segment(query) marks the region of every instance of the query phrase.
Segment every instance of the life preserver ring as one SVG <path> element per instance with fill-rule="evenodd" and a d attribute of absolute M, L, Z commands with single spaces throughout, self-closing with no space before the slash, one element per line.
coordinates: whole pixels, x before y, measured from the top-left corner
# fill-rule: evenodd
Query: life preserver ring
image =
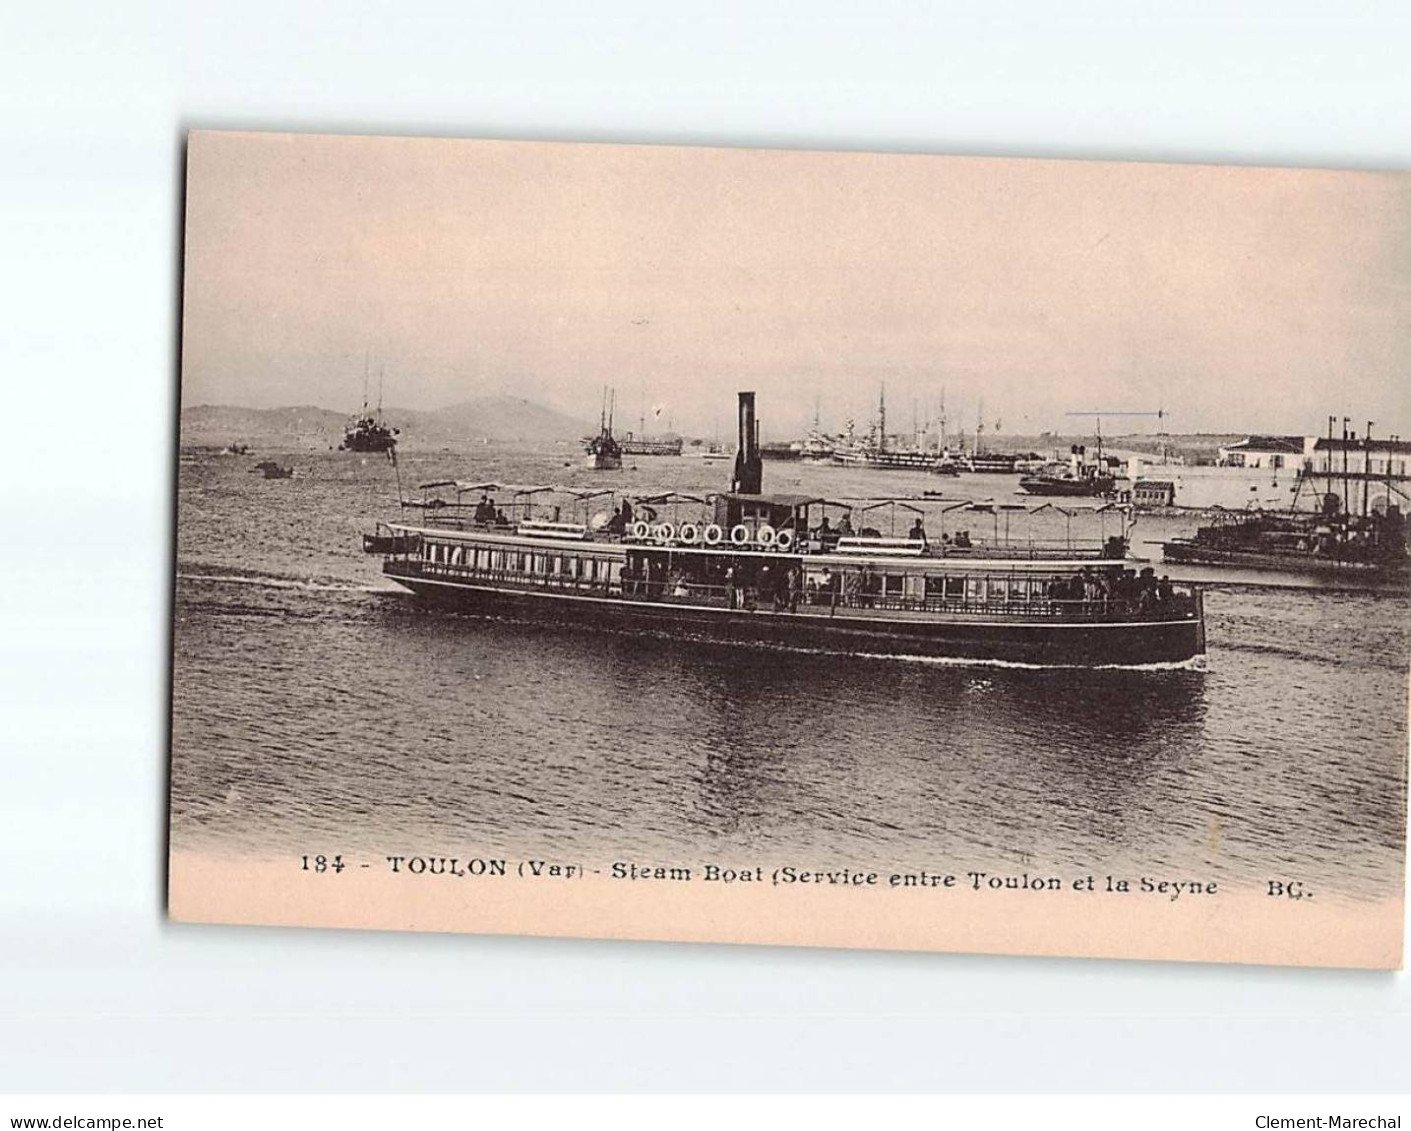
<path fill-rule="evenodd" d="M 634 539 L 639 540 L 645 540 L 650 536 L 651 530 L 647 522 L 640 520 L 636 520 L 631 527 L 631 534 Z"/>
<path fill-rule="evenodd" d="M 743 524 L 737 524 L 730 530 L 730 540 L 733 545 L 738 546 L 743 546 L 748 544 L 750 540 L 750 532 L 748 527 Z"/>
<path fill-rule="evenodd" d="M 663 543 L 671 542 L 675 538 L 676 532 L 674 526 L 670 523 L 664 522 L 657 525 L 654 532 L 657 541 Z"/>
<path fill-rule="evenodd" d="M 757 544 L 762 548 L 768 549 L 774 546 L 777 535 L 775 529 L 770 525 L 766 523 L 759 526 L 756 531 L 755 535 Z"/>
<path fill-rule="evenodd" d="M 775 543 L 775 547 L 781 551 L 788 551 L 792 546 L 794 542 L 794 535 L 792 531 L 785 529 L 777 532 Z"/>
<path fill-rule="evenodd" d="M 700 539 L 700 531 L 698 526 L 690 522 L 682 524 L 679 530 L 678 535 L 681 542 L 688 545 L 693 545 Z"/>
<path fill-rule="evenodd" d="M 724 536 L 721 527 L 712 523 L 705 527 L 703 534 L 703 540 L 706 545 L 714 546 L 719 544 Z"/>

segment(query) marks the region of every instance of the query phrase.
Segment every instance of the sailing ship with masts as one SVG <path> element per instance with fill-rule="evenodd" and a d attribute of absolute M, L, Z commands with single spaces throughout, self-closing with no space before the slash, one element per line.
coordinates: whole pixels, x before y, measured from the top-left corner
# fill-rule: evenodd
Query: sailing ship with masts
<path fill-rule="evenodd" d="M 845 441 L 835 447 L 832 453 L 833 462 L 847 466 L 862 467 L 883 470 L 934 471 L 944 464 L 948 470 L 950 462 L 940 450 L 929 450 L 920 427 L 916 427 L 913 444 L 909 447 L 898 447 L 891 443 L 887 430 L 887 419 L 885 389 L 885 384 L 880 388 L 876 415 L 866 437 L 860 442 L 854 439 L 851 421 Z"/>
<path fill-rule="evenodd" d="M 832 500 L 812 495 L 763 492 L 754 393 L 739 394 L 739 441 L 730 489 L 702 496 L 670 491 L 619 497 L 612 488 L 528 486 L 444 481 L 424 485 L 422 499 L 403 504 L 409 514 L 365 536 L 364 549 L 383 555 L 385 575 L 432 604 L 500 617 L 532 619 L 567 631 L 608 630 L 757 646 L 797 647 L 849 654 L 938 657 L 1080 666 L 1184 663 L 1206 650 L 1201 589 L 1137 572 L 1124 557 L 1126 511 L 1108 504 L 1095 509 L 1122 516 L 1124 532 L 1091 544 L 999 541 L 1000 516 L 1025 510 L 1022 504 L 922 499 Z M 948 516 L 992 515 L 995 542 L 944 529 Z M 901 535 L 866 524 L 884 510 L 911 516 L 912 528 Z M 926 531 L 927 514 L 942 526 L 939 538 Z"/>

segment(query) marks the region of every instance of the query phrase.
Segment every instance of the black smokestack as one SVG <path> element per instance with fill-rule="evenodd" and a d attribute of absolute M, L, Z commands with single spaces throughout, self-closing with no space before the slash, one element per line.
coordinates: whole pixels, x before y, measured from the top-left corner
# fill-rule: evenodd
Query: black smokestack
<path fill-rule="evenodd" d="M 755 417 L 755 392 L 739 392 L 738 397 L 738 437 L 737 454 L 732 482 L 732 491 L 745 494 L 760 494 L 762 482 L 762 467 L 758 444 L 758 424 Z"/>

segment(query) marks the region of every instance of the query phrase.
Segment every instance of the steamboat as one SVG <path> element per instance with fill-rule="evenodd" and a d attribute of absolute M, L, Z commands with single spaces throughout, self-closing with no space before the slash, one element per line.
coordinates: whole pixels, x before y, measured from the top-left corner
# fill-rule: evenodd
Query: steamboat
<path fill-rule="evenodd" d="M 600 427 L 598 435 L 584 439 L 584 448 L 586 453 L 585 466 L 593 470 L 620 470 L 623 465 L 623 448 L 613 435 L 613 412 L 615 408 L 615 389 L 610 393 L 605 388 L 600 416 Z"/>
<path fill-rule="evenodd" d="M 382 375 L 380 371 L 377 408 L 375 414 L 369 410 L 367 385 L 368 379 L 366 361 L 365 363 L 363 404 L 361 415 L 347 426 L 344 438 L 338 450 L 359 453 L 385 453 L 389 459 L 394 459 L 399 430 L 389 426 L 383 417 L 382 406 Z"/>
<path fill-rule="evenodd" d="M 1051 463 L 1034 473 L 1023 475 L 1019 482 L 1019 489 L 1027 494 L 1051 497 L 1110 497 L 1115 493 L 1117 481 L 1106 458 L 1102 455 L 1099 443 L 1097 460 L 1087 460 L 1085 445 L 1070 446 L 1070 456 L 1067 463 Z"/>
<path fill-rule="evenodd" d="M 569 630 L 601 629 L 853 654 L 948 658 L 1066 666 L 1172 664 L 1192 660 L 1206 651 L 1200 588 L 1137 572 L 1125 558 L 1127 511 L 1120 509 L 1123 533 L 1092 545 L 998 542 L 999 511 L 1022 506 L 964 501 L 938 503 L 941 538 L 929 539 L 921 506 L 898 499 L 845 502 L 804 495 L 763 493 L 754 393 L 739 394 L 739 442 L 730 490 L 705 497 L 671 493 L 620 499 L 608 489 L 426 483 L 422 500 L 403 504 L 421 515 L 381 525 L 364 539 L 364 550 L 383 555 L 384 574 L 428 602 L 475 613 L 529 619 Z M 976 542 L 967 531 L 944 532 L 945 521 L 961 510 L 993 514 L 996 543 Z M 850 523 L 888 507 L 916 513 L 913 526 L 904 536 Z M 510 490 L 512 516 L 492 497 Z M 544 500 L 566 496 L 569 510 Z M 478 492 L 473 511 L 461 498 Z"/>

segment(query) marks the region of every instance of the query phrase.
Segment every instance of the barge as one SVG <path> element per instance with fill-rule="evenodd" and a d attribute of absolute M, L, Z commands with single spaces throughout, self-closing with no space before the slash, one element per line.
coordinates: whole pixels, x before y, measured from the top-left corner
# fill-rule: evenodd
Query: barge
<path fill-rule="evenodd" d="M 673 493 L 630 499 L 590 515 L 610 491 L 568 490 L 571 514 L 534 502 L 555 488 L 525 488 L 513 493 L 530 501 L 514 520 L 486 501 L 487 484 L 453 484 L 457 501 L 423 499 L 420 520 L 387 523 L 365 539 L 365 548 L 384 555 L 384 574 L 428 602 L 469 612 L 543 622 L 569 630 L 603 629 L 842 653 L 1087 666 L 1173 664 L 1194 660 L 1206 651 L 1202 595 L 1198 586 L 1159 579 L 1126 559 L 1124 534 L 1087 548 L 1064 544 L 976 545 L 966 531 L 929 538 L 920 506 L 889 500 L 918 516 L 904 537 L 867 527 L 854 532 L 848 519 L 884 504 L 847 504 L 812 496 L 762 493 L 753 393 L 740 395 L 740 443 L 730 490 L 701 498 Z M 473 515 L 458 502 L 467 491 L 483 496 Z M 940 507 L 940 521 L 960 508 L 985 509 L 969 502 Z M 842 507 L 845 521 L 833 527 L 827 511 Z"/>
<path fill-rule="evenodd" d="M 1214 523 L 1199 527 L 1193 537 L 1172 539 L 1163 543 L 1163 559 L 1168 562 L 1328 576 L 1360 576 L 1373 579 L 1398 580 L 1411 576 L 1411 557 L 1408 553 L 1405 522 L 1398 508 L 1391 506 L 1385 512 L 1362 517 L 1331 513 L 1316 515 L 1298 512 L 1235 512 L 1219 515 Z"/>

